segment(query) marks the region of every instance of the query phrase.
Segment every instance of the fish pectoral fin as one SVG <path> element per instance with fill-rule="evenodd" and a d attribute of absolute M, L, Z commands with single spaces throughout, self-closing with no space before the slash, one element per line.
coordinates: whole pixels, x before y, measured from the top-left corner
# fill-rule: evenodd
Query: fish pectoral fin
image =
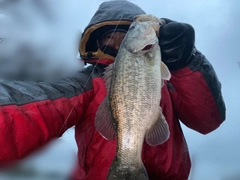
<path fill-rule="evenodd" d="M 108 97 L 105 97 L 105 98 L 101 104 L 100 105 L 97 111 L 95 119 L 95 126 L 97 130 L 105 139 L 109 140 L 113 140 L 115 138 L 116 134 L 116 129 L 114 125 L 114 121 L 111 115 L 111 113 L 109 109 L 108 102 Z"/>
<path fill-rule="evenodd" d="M 164 85 L 164 81 L 165 80 L 161 79 L 161 89 Z"/>
<path fill-rule="evenodd" d="M 162 62 L 161 63 L 160 67 L 161 65 L 161 78 L 165 80 L 170 80 L 171 76 L 171 74 L 167 66 Z"/>
<path fill-rule="evenodd" d="M 160 107 L 160 111 L 158 119 L 148 131 L 145 138 L 146 142 L 151 146 L 155 146 L 163 143 L 168 140 L 168 139 L 170 135 L 169 127 L 163 114 L 161 109 Z"/>

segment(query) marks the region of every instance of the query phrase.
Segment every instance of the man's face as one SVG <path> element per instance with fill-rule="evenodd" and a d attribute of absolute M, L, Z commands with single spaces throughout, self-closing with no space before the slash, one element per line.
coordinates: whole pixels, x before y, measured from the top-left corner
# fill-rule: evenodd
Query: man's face
<path fill-rule="evenodd" d="M 123 39 L 126 33 L 124 32 L 112 32 L 110 33 L 109 33 L 104 36 L 98 41 L 98 45 L 101 50 L 105 53 L 109 54 L 115 57 L 116 57 L 117 53 L 119 49 Z"/>

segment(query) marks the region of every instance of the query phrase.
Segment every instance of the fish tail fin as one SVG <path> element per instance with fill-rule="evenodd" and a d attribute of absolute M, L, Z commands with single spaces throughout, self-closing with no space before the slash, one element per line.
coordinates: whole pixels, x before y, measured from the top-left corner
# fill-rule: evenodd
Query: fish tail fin
<path fill-rule="evenodd" d="M 116 156 L 111 166 L 110 170 L 108 174 L 107 180 L 143 180 L 149 180 L 147 172 L 143 164 L 139 165 L 140 164 L 133 165 L 135 164 L 131 164 L 130 166 L 122 164 L 121 161 L 120 162 Z"/>

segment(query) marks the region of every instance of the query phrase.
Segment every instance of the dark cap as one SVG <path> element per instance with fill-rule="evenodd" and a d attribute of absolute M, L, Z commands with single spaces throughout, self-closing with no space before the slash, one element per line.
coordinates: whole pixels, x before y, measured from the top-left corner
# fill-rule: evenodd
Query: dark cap
<path fill-rule="evenodd" d="M 97 33 L 97 39 L 100 39 L 106 35 L 113 32 L 122 32 L 127 33 L 129 26 L 130 25 L 121 25 L 117 26 L 111 25 L 107 25 L 109 26 L 104 26 L 98 29 L 96 33 Z"/>

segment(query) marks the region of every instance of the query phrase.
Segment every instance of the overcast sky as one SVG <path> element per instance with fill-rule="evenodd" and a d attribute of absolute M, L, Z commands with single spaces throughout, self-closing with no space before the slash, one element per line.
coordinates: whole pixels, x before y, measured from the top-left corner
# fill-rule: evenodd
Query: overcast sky
<path fill-rule="evenodd" d="M 240 119 L 240 113 L 239 109 L 240 105 L 240 81 L 238 79 L 240 75 L 240 65 L 238 65 L 240 53 L 240 20 L 240 0 L 170 0 L 166 1 L 158 0 L 131 0 L 135 3 L 142 7 L 146 12 L 158 17 L 163 17 L 182 22 L 189 23 L 194 27 L 196 36 L 196 46 L 207 58 L 213 65 L 222 84 L 223 95 L 226 103 L 227 111 L 227 118 L 220 128 L 205 136 L 183 127 L 193 161 L 193 170 L 191 180 L 200 180 L 204 179 L 219 180 L 240 179 Z M 74 66 L 80 62 L 76 59 L 78 48 L 77 46 L 80 33 L 85 27 L 101 2 L 101 0 L 73 1 L 58 1 L 58 5 L 53 1 L 38 1 L 32 1 L 32 3 L 23 0 L 18 3 L 14 3 L 6 5 L 3 0 L 0 0 L 0 26 L 6 28 L 6 32 L 0 29 L 0 35 L 9 38 L 9 34 L 15 34 L 19 42 L 26 42 L 37 49 L 31 51 L 37 54 L 46 54 L 42 57 L 51 57 L 53 67 L 57 64 L 73 64 Z M 70 143 L 69 152 L 76 151 L 76 147 L 73 138 L 73 131 L 68 131 L 62 139 L 68 144 Z M 41 154 L 40 158 L 49 161 L 49 152 L 57 146 L 52 146 Z M 7 46 L 11 50 L 8 54 L 14 54 L 17 46 Z M 35 165 L 41 167 L 43 163 L 38 161 L 35 156 Z M 6 26 L 2 26 L 5 18 L 10 18 Z M 4 44 L 6 45 L 7 39 L 5 43 L 0 44 L 0 52 Z M 12 15 L 14 11 L 18 16 Z M 14 17 L 20 18 L 14 21 Z M 17 21 L 22 21 L 22 23 L 17 23 Z M 23 7 L 19 8 L 20 4 Z M 60 65 L 59 68 L 64 68 Z M 13 27 L 9 29 L 6 27 Z"/>

